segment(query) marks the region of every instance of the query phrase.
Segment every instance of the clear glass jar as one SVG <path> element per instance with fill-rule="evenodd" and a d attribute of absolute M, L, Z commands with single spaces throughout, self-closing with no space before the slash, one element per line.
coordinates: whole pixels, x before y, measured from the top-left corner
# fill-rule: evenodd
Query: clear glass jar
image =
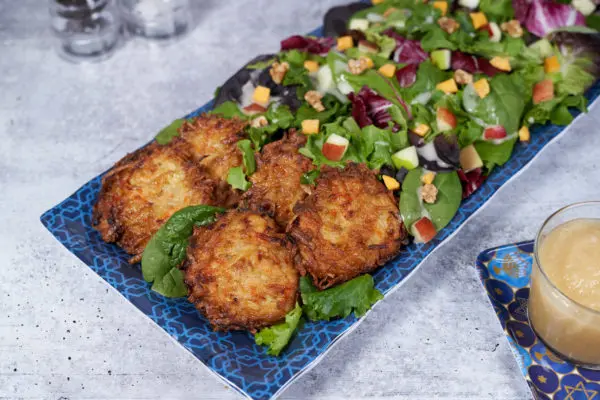
<path fill-rule="evenodd" d="M 191 10 L 188 0 L 120 0 L 119 2 L 121 13 L 128 31 L 132 34 L 152 39 L 164 40 L 169 40 L 180 36 L 188 32 L 192 24 Z"/>
<path fill-rule="evenodd" d="M 87 61 L 98 61 L 103 60 L 111 56 L 118 46 L 121 32 L 121 24 L 117 9 L 113 0 L 49 0 L 50 12 L 52 20 L 52 29 L 57 39 L 57 50 L 60 56 L 70 61 L 76 62 Z"/>
<path fill-rule="evenodd" d="M 542 254 L 544 245 L 552 246 L 555 251 L 563 253 L 580 250 L 573 246 L 569 247 L 569 240 L 573 239 L 575 244 L 580 238 L 566 230 L 563 236 L 565 245 L 561 246 L 556 241 L 546 242 L 549 234 L 558 227 L 568 223 L 587 221 L 596 224 L 600 223 L 600 202 L 586 202 L 571 205 L 559 210 L 547 219 L 538 233 L 535 244 L 535 252 L 530 283 L 531 284 L 528 308 L 529 321 L 532 328 L 545 345 L 559 357 L 569 362 L 593 369 L 600 369 L 600 310 L 583 304 L 581 298 L 590 290 L 597 294 L 597 284 L 600 277 L 600 259 L 584 264 L 562 264 L 563 258 L 552 258 L 553 263 L 561 264 L 561 268 L 553 270 L 549 268 L 549 255 Z M 593 272 L 597 264 L 599 269 L 588 278 L 591 264 Z M 587 238 L 595 244 L 596 240 L 588 234 Z M 566 279 L 574 285 L 565 285 Z M 547 261 L 545 266 L 541 260 Z M 561 278 L 561 284 L 556 280 Z M 583 273 L 579 272 L 584 266 Z"/>

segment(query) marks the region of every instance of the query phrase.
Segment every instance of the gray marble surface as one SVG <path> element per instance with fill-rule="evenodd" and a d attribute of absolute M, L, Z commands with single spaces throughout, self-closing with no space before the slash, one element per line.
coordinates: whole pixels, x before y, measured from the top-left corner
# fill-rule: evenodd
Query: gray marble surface
<path fill-rule="evenodd" d="M 179 346 L 56 241 L 41 225 L 38 216 L 130 151 L 145 143 L 161 126 L 208 101 L 216 86 L 255 54 L 276 50 L 280 38 L 318 26 L 327 7 L 345 0 L 310 1 L 220 0 L 192 1 L 200 12 L 198 29 L 181 41 L 169 47 L 156 47 L 144 41 L 131 41 L 109 61 L 94 65 L 72 65 L 59 60 L 53 51 L 44 1 L 38 0 L 0 0 L 0 398 L 95 399 L 107 398 L 154 399 L 235 399 L 241 397 L 212 376 L 192 355 Z M 555 209 L 570 202 L 599 198 L 600 114 L 596 106 L 588 115 L 578 119 L 559 140 L 550 145 L 521 175 L 506 185 L 458 234 L 435 252 L 403 287 L 380 304 L 360 326 L 281 396 L 287 399 L 528 399 L 530 395 L 472 265 L 478 253 L 485 248 L 519 240 L 531 239 L 544 218 Z"/>

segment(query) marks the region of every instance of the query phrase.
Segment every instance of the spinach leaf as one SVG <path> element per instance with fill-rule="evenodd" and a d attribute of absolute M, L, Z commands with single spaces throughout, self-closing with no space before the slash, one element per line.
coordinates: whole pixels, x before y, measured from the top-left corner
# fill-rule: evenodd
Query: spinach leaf
<path fill-rule="evenodd" d="M 502 165 L 507 162 L 511 155 L 512 151 L 518 137 L 515 138 L 505 141 L 500 144 L 496 144 L 492 142 L 484 141 L 476 142 L 474 145 L 479 155 L 484 162 L 487 169 L 490 171 L 497 165 Z"/>
<path fill-rule="evenodd" d="M 241 166 L 237 166 L 239 167 L 234 167 L 230 168 L 228 174 L 227 179 L 227 183 L 229 183 L 234 189 L 238 189 L 242 191 L 246 191 L 250 188 L 252 184 L 246 180 L 246 176 Z"/>
<path fill-rule="evenodd" d="M 251 175 L 255 172 L 256 168 L 256 163 L 253 149 L 250 140 L 244 139 L 246 140 L 241 140 L 237 142 L 237 147 L 241 150 L 244 169 L 247 176 Z"/>
<path fill-rule="evenodd" d="M 441 70 L 435 66 L 428 60 L 421 63 L 418 69 L 415 83 L 402 92 L 406 101 L 412 104 L 416 97 L 424 94 L 433 92 L 435 89 L 437 84 L 449 78 L 452 73 Z"/>
<path fill-rule="evenodd" d="M 488 17 L 492 17 L 493 20 L 502 21 L 506 21 L 510 20 L 514 18 L 514 11 L 511 0 L 481 0 L 479 6 L 480 11 L 484 12 Z"/>
<path fill-rule="evenodd" d="M 285 316 L 285 322 L 262 329 L 254 336 L 256 345 L 268 345 L 267 354 L 275 356 L 278 356 L 282 350 L 286 347 L 297 327 L 300 321 L 302 313 L 302 308 L 296 303 L 296 307 Z"/>
<path fill-rule="evenodd" d="M 449 40 L 448 35 L 440 27 L 434 26 L 429 30 L 421 40 L 421 46 L 424 50 L 429 52 L 433 50 L 439 49 L 443 49 L 456 50 L 456 44 Z"/>
<path fill-rule="evenodd" d="M 252 142 L 256 150 L 259 151 L 266 142 L 268 142 L 273 134 L 278 131 L 287 129 L 293 125 L 294 121 L 294 116 L 287 105 L 278 105 L 274 103 L 269 106 L 267 111 L 264 115 L 269 123 L 263 127 L 249 127 L 247 131 L 250 139 Z"/>
<path fill-rule="evenodd" d="M 226 101 L 215 108 L 208 113 L 211 114 L 221 114 L 224 118 L 228 118 L 239 117 L 243 119 L 247 119 L 249 117 L 242 113 L 236 102 L 230 101 Z"/>
<path fill-rule="evenodd" d="M 164 128 L 156 135 L 155 139 L 158 144 L 163 145 L 168 144 L 174 137 L 179 136 L 178 130 L 186 120 L 184 119 L 177 119 L 171 123 L 171 124 Z"/>
<path fill-rule="evenodd" d="M 458 127 L 457 135 L 460 149 L 469 145 L 482 138 L 483 132 L 483 128 L 476 123 L 472 121 L 468 121 Z"/>
<path fill-rule="evenodd" d="M 366 313 L 371 307 L 375 303 L 379 300 L 383 299 L 383 295 L 374 286 L 374 282 L 371 275 L 365 274 L 332 288 L 321 291 L 317 291 L 310 281 L 309 277 L 302 277 L 300 284 L 301 295 L 303 303 L 303 309 L 307 316 L 312 320 L 329 320 L 336 317 L 344 318 L 353 312 L 356 317 L 360 317 Z"/>
<path fill-rule="evenodd" d="M 314 185 L 316 181 L 320 175 L 320 171 L 317 169 L 304 173 L 301 177 L 300 182 L 301 184 L 310 185 Z"/>
<path fill-rule="evenodd" d="M 222 208 L 204 205 L 185 207 L 173 214 L 169 219 L 153 236 L 144 250 L 141 263 L 143 276 L 147 282 L 154 282 L 151 289 L 167 297 L 181 297 L 187 295 L 187 289 L 183 280 L 183 274 L 178 268 L 185 258 L 188 244 L 194 225 L 200 226 L 209 224 L 215 221 L 217 213 L 224 212 Z"/>
<path fill-rule="evenodd" d="M 318 119 L 321 124 L 334 120 L 337 117 L 349 114 L 349 104 L 343 104 L 338 101 L 334 95 L 326 94 L 322 100 L 325 110 L 321 112 L 316 111 L 313 107 L 305 103 L 297 110 L 296 117 L 296 125 L 300 128 L 302 120 L 309 119 Z"/>
<path fill-rule="evenodd" d="M 400 197 L 399 207 L 403 222 L 407 229 L 410 231 L 413 224 L 423 216 L 422 202 L 419 195 L 419 189 L 421 186 L 421 177 L 423 169 L 419 167 L 409 171 L 402 183 L 402 189 Z"/>
<path fill-rule="evenodd" d="M 303 66 L 304 63 L 307 59 L 308 53 L 304 51 L 300 51 L 296 49 L 291 50 L 282 52 L 279 56 L 282 62 L 287 62 L 291 65 L 299 66 Z"/>

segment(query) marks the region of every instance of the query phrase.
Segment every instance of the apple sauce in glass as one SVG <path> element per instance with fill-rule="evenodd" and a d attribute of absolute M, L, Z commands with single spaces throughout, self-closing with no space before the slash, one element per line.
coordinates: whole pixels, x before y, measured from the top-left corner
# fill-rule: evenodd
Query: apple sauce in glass
<path fill-rule="evenodd" d="M 600 369 L 600 202 L 587 202 L 570 205 L 556 212 L 545 221 L 536 238 L 528 308 L 530 324 L 538 336 L 552 352 L 564 360 L 589 368 Z"/>

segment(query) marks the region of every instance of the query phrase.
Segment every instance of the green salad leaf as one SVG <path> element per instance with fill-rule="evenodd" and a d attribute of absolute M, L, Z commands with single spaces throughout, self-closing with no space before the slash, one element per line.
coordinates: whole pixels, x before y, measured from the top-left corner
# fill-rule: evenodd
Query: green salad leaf
<path fill-rule="evenodd" d="M 479 7 L 480 11 L 484 12 L 487 17 L 497 22 L 504 21 L 512 20 L 514 17 L 514 10 L 511 0 L 480 0 Z"/>
<path fill-rule="evenodd" d="M 561 78 L 556 85 L 556 93 L 559 95 L 580 95 L 584 93 L 585 89 L 591 85 L 596 79 L 588 70 L 593 66 L 593 60 L 584 55 L 578 56 L 572 53 L 563 54 L 557 51 L 556 53 L 558 56 L 561 68 L 560 74 Z"/>
<path fill-rule="evenodd" d="M 453 74 L 450 72 L 442 71 L 428 60 L 421 63 L 418 68 L 415 83 L 408 88 L 404 89 L 402 92 L 405 101 L 409 102 L 411 105 L 415 103 L 418 96 L 423 98 L 423 95 L 431 94 L 435 89 L 437 84 L 449 78 Z M 426 99 L 425 104 L 429 101 L 430 96 Z M 422 101 L 419 103 L 423 103 L 423 99 Z"/>
<path fill-rule="evenodd" d="M 317 169 L 304 173 L 301 177 L 300 182 L 302 184 L 309 185 L 313 185 L 317 182 L 316 181 L 320 175 L 320 171 Z"/>
<path fill-rule="evenodd" d="M 256 168 L 256 163 L 254 154 L 254 150 L 252 149 L 252 145 L 250 140 L 245 139 L 237 142 L 237 147 L 241 150 L 244 169 L 247 176 L 251 175 L 255 172 Z"/>
<path fill-rule="evenodd" d="M 235 189 L 243 191 L 247 191 L 252 185 L 251 183 L 247 181 L 246 176 L 241 165 L 237 167 L 230 168 L 228 174 L 227 179 L 227 183 L 231 185 Z"/>
<path fill-rule="evenodd" d="M 208 113 L 213 114 L 219 114 L 226 118 L 230 118 L 237 117 L 244 119 L 248 118 L 240 109 L 236 103 L 232 101 L 226 101 L 213 109 Z"/>
<path fill-rule="evenodd" d="M 184 119 L 177 119 L 169 125 L 161 130 L 155 137 L 156 142 L 161 145 L 168 144 L 174 137 L 179 136 L 178 130 L 186 120 Z"/>
<path fill-rule="evenodd" d="M 251 69 L 257 69 L 261 70 L 271 66 L 277 59 L 276 57 L 273 57 L 263 61 L 259 61 L 255 63 L 246 65 L 246 67 L 244 68 Z"/>
<path fill-rule="evenodd" d="M 143 276 L 146 281 L 154 283 L 151 289 L 167 297 L 181 297 L 187 295 L 187 290 L 183 278 L 183 274 L 178 268 L 185 259 L 187 249 L 194 225 L 201 226 L 214 223 L 217 213 L 225 212 L 222 208 L 204 205 L 186 207 L 174 213 L 164 225 L 154 234 L 143 252 L 141 264 Z"/>
<path fill-rule="evenodd" d="M 433 50 L 439 49 L 443 49 L 456 50 L 457 47 L 455 43 L 449 40 L 447 33 L 443 31 L 440 27 L 434 26 L 429 30 L 421 40 L 421 46 L 424 50 L 429 52 Z"/>
<path fill-rule="evenodd" d="M 264 115 L 269 123 L 263 127 L 250 127 L 247 129 L 249 137 L 257 151 L 261 149 L 263 145 L 267 143 L 274 133 L 280 130 L 286 130 L 295 124 L 295 118 L 289 107 L 286 105 L 279 105 L 274 103 L 269 106 L 267 111 Z"/>
<path fill-rule="evenodd" d="M 374 43 L 379 47 L 379 51 L 377 54 L 380 58 L 388 59 L 393 51 L 394 51 L 396 47 L 396 43 L 394 39 L 386 35 L 382 35 L 378 33 L 372 32 L 366 32 L 366 36 L 367 40 Z"/>
<path fill-rule="evenodd" d="M 371 275 L 365 274 L 332 288 L 318 292 L 308 277 L 302 277 L 300 281 L 300 288 L 303 305 L 303 310 L 310 320 L 327 320 L 338 317 L 344 318 L 353 312 L 356 317 L 360 317 L 366 313 L 371 307 L 375 303 L 384 297 L 374 286 L 374 282 Z"/>
<path fill-rule="evenodd" d="M 278 356 L 283 349 L 287 346 L 301 319 L 302 313 L 302 308 L 296 303 L 296 307 L 285 316 L 285 322 L 262 329 L 254 336 L 256 345 L 261 345 L 268 346 L 267 354 L 275 356 Z"/>
<path fill-rule="evenodd" d="M 517 139 L 516 135 L 514 138 L 505 141 L 499 144 L 487 141 L 477 141 L 474 145 L 479 155 L 484 163 L 489 172 L 497 165 L 502 165 L 509 160 Z"/>
<path fill-rule="evenodd" d="M 300 127 L 303 120 L 308 119 L 318 119 L 322 125 L 323 124 L 332 121 L 338 117 L 349 114 L 349 104 L 342 104 L 334 95 L 326 94 L 322 99 L 325 110 L 321 112 L 316 111 L 313 107 L 305 103 L 296 111 L 296 126 Z"/>

